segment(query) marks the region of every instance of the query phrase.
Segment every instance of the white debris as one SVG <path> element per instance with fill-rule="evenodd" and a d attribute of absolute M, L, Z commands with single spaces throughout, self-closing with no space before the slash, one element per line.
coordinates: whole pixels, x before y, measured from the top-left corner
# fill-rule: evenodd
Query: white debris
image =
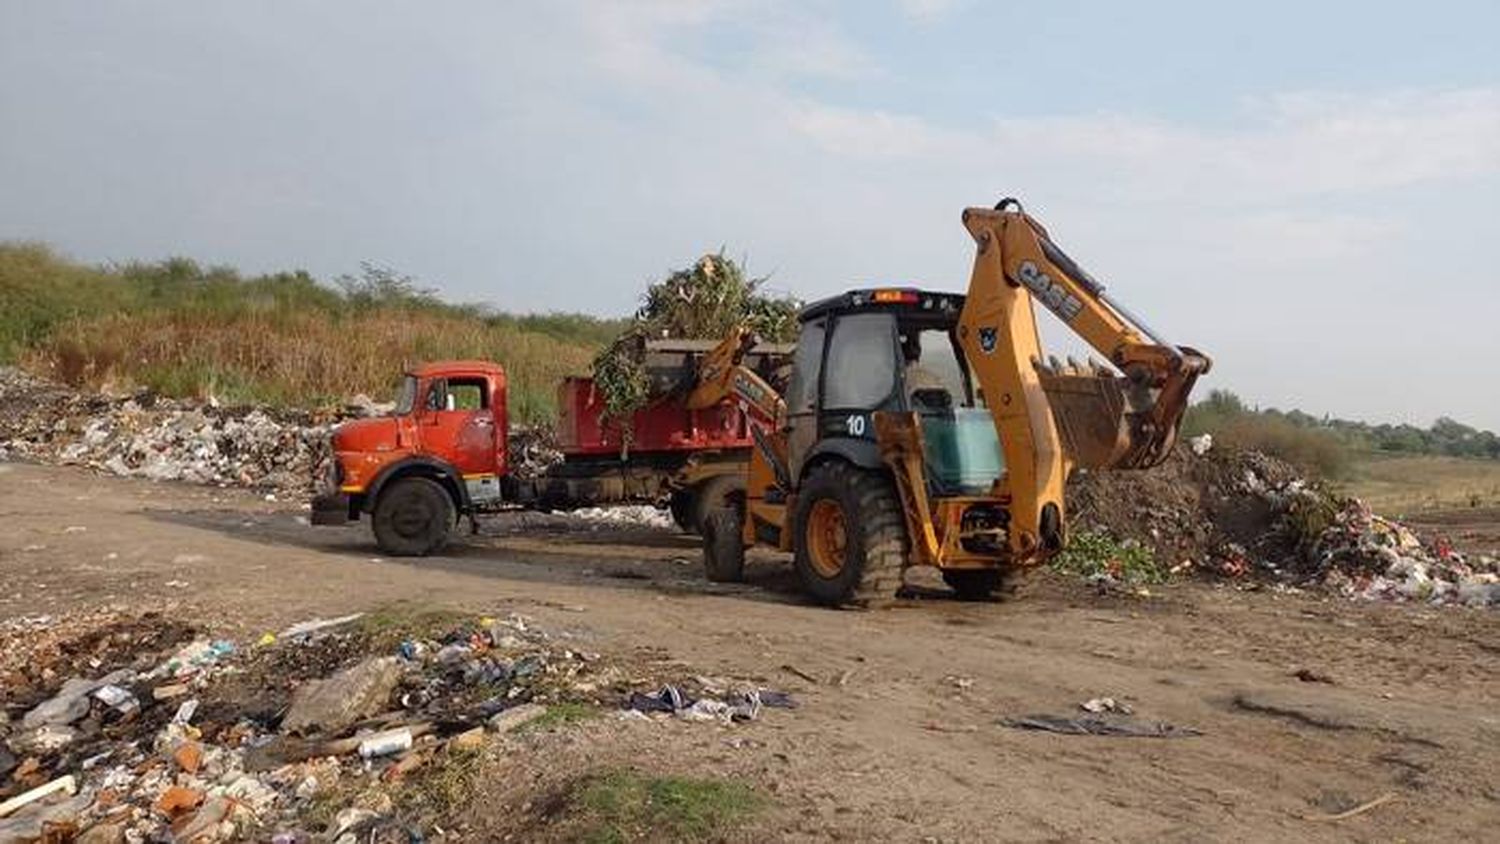
<path fill-rule="evenodd" d="M 0 368 L 0 396 L 23 410 L 0 419 L 0 455 L 86 466 L 118 475 L 156 480 L 259 488 L 270 502 L 277 500 L 277 492 L 295 498 L 311 490 L 330 455 L 327 436 L 335 419 L 315 420 L 307 414 L 270 412 L 259 408 L 224 408 L 214 403 L 164 399 L 148 394 L 125 398 L 86 394 L 38 379 L 12 368 Z"/>
<path fill-rule="evenodd" d="M 666 511 L 647 505 L 623 505 L 619 506 L 583 508 L 560 514 L 568 518 L 596 526 L 607 527 L 629 526 L 670 530 L 676 529 L 671 515 Z"/>

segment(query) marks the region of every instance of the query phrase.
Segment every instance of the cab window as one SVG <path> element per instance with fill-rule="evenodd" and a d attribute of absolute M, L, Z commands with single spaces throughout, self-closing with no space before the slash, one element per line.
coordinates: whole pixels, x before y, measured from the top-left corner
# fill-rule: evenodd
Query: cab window
<path fill-rule="evenodd" d="M 825 320 L 817 320 L 803 325 L 795 353 L 792 381 L 788 391 L 788 412 L 792 414 L 807 414 L 815 410 L 825 333 Z"/>
<path fill-rule="evenodd" d="M 894 315 L 887 313 L 860 313 L 841 317 L 835 323 L 825 365 L 824 380 L 824 408 L 877 408 L 889 398 L 896 384 L 896 344 Z"/>
<path fill-rule="evenodd" d="M 448 388 L 447 409 L 457 411 L 474 411 L 488 409 L 488 404 L 484 379 L 465 378 L 463 379 L 449 379 Z"/>
<path fill-rule="evenodd" d="M 418 389 L 418 379 L 411 375 L 405 375 L 398 393 L 394 411 L 397 416 L 404 416 L 410 414 L 415 408 Z"/>
<path fill-rule="evenodd" d="M 432 382 L 424 408 L 430 411 L 452 411 L 469 412 L 489 409 L 489 400 L 486 381 L 482 378 L 466 377 L 456 377 Z"/>

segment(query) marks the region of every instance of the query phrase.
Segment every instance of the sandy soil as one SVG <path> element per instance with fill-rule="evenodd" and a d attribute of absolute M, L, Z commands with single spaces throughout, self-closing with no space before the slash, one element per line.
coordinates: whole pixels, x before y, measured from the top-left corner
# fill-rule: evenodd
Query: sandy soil
<path fill-rule="evenodd" d="M 494 800 L 476 802 L 474 824 L 496 836 L 551 837 L 545 795 L 599 766 L 631 764 L 654 772 L 738 776 L 774 798 L 774 807 L 744 834 L 754 840 L 1483 840 L 1500 817 L 1500 627 L 1493 612 L 1355 603 L 1323 596 L 1186 584 L 1157 589 L 1148 599 L 1097 595 L 1079 583 L 1043 576 L 1009 601 L 974 605 L 932 599 L 881 612 L 836 612 L 804 605 L 778 559 L 758 559 L 745 586 L 712 587 L 699 576 L 696 540 L 659 531 L 566 531 L 554 517 L 499 518 L 444 557 L 414 563 L 380 559 L 363 528 L 308 528 L 295 503 L 267 502 L 247 493 L 103 478 L 69 469 L 0 463 L 0 618 L 116 603 L 169 612 L 232 636 L 247 636 L 291 622 L 407 600 L 486 612 L 519 611 L 588 639 L 597 650 L 680 663 L 682 672 L 757 678 L 797 695 L 803 706 L 736 728 L 602 720 L 523 743 L 493 775 Z M 1018 731 L 997 723 L 1007 716 L 1076 713 L 1078 702 L 1103 694 L 1128 701 L 1140 716 L 1203 731 L 1199 737 L 1172 739 L 1082 737 Z M 1351 818 L 1326 818 L 1388 794 L 1396 798 Z M 1300 681 L 1301 668 L 1330 682 Z"/>

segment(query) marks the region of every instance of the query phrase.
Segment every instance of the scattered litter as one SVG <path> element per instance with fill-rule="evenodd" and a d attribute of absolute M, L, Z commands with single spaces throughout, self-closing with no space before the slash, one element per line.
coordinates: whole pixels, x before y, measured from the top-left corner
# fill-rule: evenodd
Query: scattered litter
<path fill-rule="evenodd" d="M 201 639 L 190 643 L 147 675 L 147 677 L 171 676 L 180 679 L 194 675 L 202 669 L 215 664 L 235 650 L 233 644 L 224 640 L 211 641 L 206 639 Z"/>
<path fill-rule="evenodd" d="M 72 795 L 77 793 L 77 783 L 75 777 L 71 775 L 66 775 L 43 785 L 25 792 L 0 804 L 0 818 L 6 817 L 19 809 L 53 794 L 61 792 Z"/>
<path fill-rule="evenodd" d="M 140 704 L 134 694 L 127 689 L 111 684 L 107 684 L 100 687 L 93 692 L 93 697 L 100 701 L 122 716 L 128 716 L 140 710 Z"/>
<path fill-rule="evenodd" d="M 1133 710 L 1129 705 L 1110 697 L 1099 697 L 1091 699 L 1080 704 L 1080 708 L 1088 712 L 1097 714 L 1108 713 L 1127 715 L 1133 714 Z"/>
<path fill-rule="evenodd" d="M 413 735 L 411 729 L 403 728 L 379 733 L 364 739 L 358 746 L 358 753 L 361 758 L 368 759 L 390 755 L 411 749 L 413 742 Z"/>
<path fill-rule="evenodd" d="M 782 664 L 781 669 L 805 681 L 816 685 L 821 683 L 820 679 L 789 664 Z"/>
<path fill-rule="evenodd" d="M 398 825 L 392 807 L 403 776 L 484 746 L 487 729 L 505 732 L 546 715 L 553 703 L 613 704 L 622 675 L 609 659 L 579 651 L 570 636 L 556 637 L 520 616 L 481 619 L 482 624 L 459 624 L 441 635 L 409 636 L 398 658 L 385 629 L 377 633 L 344 625 L 313 630 L 309 626 L 261 647 L 242 649 L 202 637 L 162 616 L 129 617 L 94 610 L 75 616 L 23 616 L 0 621 L 8 648 L 0 650 L 5 707 L 0 709 L 0 795 L 8 797 L 68 773 L 72 778 L 50 787 L 77 793 L 71 801 L 17 794 L 43 803 L 23 808 L 0 822 L 0 841 L 41 839 L 45 828 L 89 844 L 156 841 L 261 840 L 381 840 L 422 841 L 442 833 Z M 320 797 L 351 781 L 368 784 L 373 813 L 308 827 L 308 811 Z M 744 717 L 767 705 L 790 706 L 791 700 L 767 693 L 767 700 L 712 698 Z M 717 720 L 726 715 L 706 702 L 699 711 Z M 446 649 L 458 658 L 444 662 L 436 657 Z M 32 727 L 24 726 L 22 712 L 34 714 Z"/>
<path fill-rule="evenodd" d="M 268 634 L 262 637 L 262 644 L 269 644 L 277 638 L 284 640 L 310 639 L 313 634 L 325 631 L 348 624 L 362 617 L 365 614 L 361 612 L 330 619 L 323 619 L 317 618 L 293 625 L 280 632 L 279 637 Z M 270 641 L 266 641 L 266 637 L 270 637 Z"/>
<path fill-rule="evenodd" d="M 512 732 L 525 724 L 535 720 L 546 714 L 546 707 L 533 703 L 528 703 L 503 710 L 490 718 L 488 723 L 493 730 L 500 733 Z"/>
<path fill-rule="evenodd" d="M 1128 718 L 1105 718 L 1094 716 L 1073 717 L 1069 716 L 1033 715 L 1024 717 L 1003 719 L 1000 723 L 1004 726 L 1017 729 L 1034 730 L 1067 735 L 1081 735 L 1133 737 L 1174 738 L 1198 736 L 1203 734 L 1196 729 L 1180 727 L 1163 722 L 1142 721 Z"/>
<path fill-rule="evenodd" d="M 1398 795 L 1394 793 L 1387 793 L 1346 811 L 1334 814 L 1316 815 L 1306 815 L 1302 816 L 1304 820 L 1319 822 L 1329 822 L 1343 820 L 1363 813 L 1396 799 Z"/>
<path fill-rule="evenodd" d="M 677 686 L 669 684 L 652 693 L 633 692 L 628 696 L 625 705 L 627 709 L 643 713 L 655 713 L 672 714 L 689 721 L 714 721 L 727 724 L 757 720 L 764 706 L 787 709 L 797 708 L 797 702 L 787 693 L 773 690 L 754 689 L 732 692 L 720 696 L 704 695 L 696 698 L 686 693 Z"/>
<path fill-rule="evenodd" d="M 172 723 L 184 726 L 190 724 L 192 719 L 196 712 L 199 705 L 198 699 L 194 698 L 185 701 L 180 705 L 173 716 Z"/>

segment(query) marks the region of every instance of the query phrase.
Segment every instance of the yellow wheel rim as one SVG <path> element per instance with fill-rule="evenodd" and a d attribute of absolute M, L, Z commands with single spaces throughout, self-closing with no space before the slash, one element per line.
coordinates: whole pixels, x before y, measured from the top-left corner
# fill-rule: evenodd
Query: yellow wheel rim
<path fill-rule="evenodd" d="M 813 567 L 821 577 L 829 579 L 837 577 L 844 567 L 848 539 L 846 519 L 843 510 L 835 500 L 823 499 L 813 503 L 808 515 L 805 540 L 809 559 Z"/>

